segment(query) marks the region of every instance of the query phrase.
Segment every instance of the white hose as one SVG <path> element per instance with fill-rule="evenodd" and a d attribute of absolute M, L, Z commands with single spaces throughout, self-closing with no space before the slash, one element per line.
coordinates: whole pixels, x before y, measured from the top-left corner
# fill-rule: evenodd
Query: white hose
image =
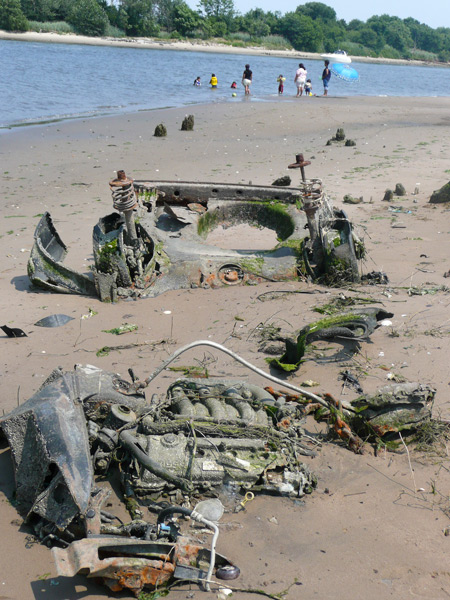
<path fill-rule="evenodd" d="M 218 537 L 219 533 L 219 529 L 217 525 L 213 522 L 206 519 L 199 513 L 193 510 L 190 516 L 192 519 L 205 525 L 214 531 L 214 532 L 211 544 L 210 557 L 210 562 L 209 567 L 204 585 L 206 591 L 210 592 L 210 588 L 209 581 L 211 580 L 215 563 L 215 557 L 216 553 L 215 550 Z"/>
<path fill-rule="evenodd" d="M 207 340 L 198 340 L 184 346 L 177 350 L 142 382 L 137 382 L 130 387 L 129 393 L 132 393 L 138 389 L 146 388 L 154 378 L 179 356 L 183 353 L 197 346 L 210 346 L 227 354 L 243 365 L 252 370 L 261 376 L 284 387 L 294 391 L 318 403 L 329 409 L 329 405 L 324 399 L 301 387 L 295 386 L 269 374 L 258 368 L 224 346 L 215 342 Z"/>

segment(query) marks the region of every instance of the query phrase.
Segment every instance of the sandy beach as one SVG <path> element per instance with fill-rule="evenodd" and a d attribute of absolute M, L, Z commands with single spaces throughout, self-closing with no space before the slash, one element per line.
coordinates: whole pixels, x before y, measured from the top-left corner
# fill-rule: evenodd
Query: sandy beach
<path fill-rule="evenodd" d="M 317 53 L 298 51 L 293 49 L 289 50 L 280 50 L 268 49 L 261 46 L 254 46 L 240 47 L 234 46 L 214 40 L 164 40 L 156 38 L 132 38 L 92 37 L 75 34 L 61 34 L 53 32 L 27 32 L 19 33 L 0 30 L 0 39 L 32 42 L 51 43 L 78 44 L 100 46 L 112 46 L 128 48 L 161 49 L 184 51 L 232 54 L 241 54 L 251 56 L 263 56 L 286 57 L 310 60 L 314 59 L 321 60 L 321 55 Z M 436 64 L 429 61 L 356 56 L 351 58 L 356 62 L 361 62 L 398 65 L 432 65 Z M 450 66 L 450 63 L 436 63 L 440 66 Z"/>
<path fill-rule="evenodd" d="M 391 327 L 379 327 L 356 355 L 343 361 L 324 361 L 312 356 L 288 380 L 297 385 L 309 379 L 319 383 L 314 393 L 330 393 L 346 401 L 358 395 L 337 379 L 344 366 L 357 373 L 365 392 L 371 393 L 395 376 L 432 385 L 436 390 L 434 415 L 450 420 L 450 331 L 448 278 L 443 275 L 450 270 L 450 205 L 428 203 L 431 193 L 449 181 L 450 98 L 332 98 L 300 98 L 292 101 L 258 102 L 243 98 L 242 102 L 191 107 L 196 122 L 193 133 L 179 130 L 187 108 L 148 111 L 120 116 L 84 119 L 6 130 L 0 133 L 1 178 L 4 197 L 0 207 L 0 322 L 24 330 L 28 337 L 10 340 L 2 334 L 1 409 L 6 413 L 30 397 L 55 367 L 71 370 L 76 363 L 89 364 L 127 376 L 129 366 L 143 379 L 177 348 L 198 338 L 220 342 L 263 370 L 268 368 L 253 335 L 260 322 L 298 329 L 318 318 L 312 310 L 340 294 L 370 297 L 394 314 Z M 368 256 L 361 265 L 362 272 L 385 271 L 391 283 L 384 285 L 331 289 L 304 282 L 266 283 L 256 286 L 171 291 L 153 299 L 104 304 L 94 298 L 45 293 L 30 288 L 26 266 L 40 214 L 48 210 L 68 250 L 67 265 L 86 273 L 92 263 L 92 229 L 98 218 L 113 211 L 108 182 L 119 168 L 135 179 L 210 181 L 270 185 L 275 178 L 290 174 L 295 186 L 299 172 L 286 170 L 300 151 L 310 163 L 306 177 L 322 179 L 325 191 L 338 206 L 344 206 L 367 247 Z M 242 513 L 224 515 L 217 550 L 238 564 L 242 574 L 235 584 L 277 594 L 295 583 L 285 597 L 289 600 L 419 598 L 437 600 L 450 597 L 449 538 L 445 533 L 450 524 L 450 473 L 448 457 L 407 451 L 354 454 L 340 443 L 324 443 L 316 458 L 303 458 L 320 480 L 316 492 L 300 501 L 258 495 Z M 49 549 L 30 542 L 29 532 L 14 507 L 10 451 L 3 441 L 0 457 L 0 533 L 3 544 L 0 572 L 0 599 L 41 600 L 124 598 L 79 575 L 73 579 L 58 578 Z M 207 358 L 211 375 L 245 379 L 263 387 L 268 383 L 224 355 L 195 349 L 179 361 L 185 365 Z M 213 600 L 218 592 L 203 592 L 193 585 L 171 592 L 169 597 Z M 63 327 L 47 329 L 34 326 L 40 318 L 60 312 L 74 318 Z M 105 331 L 126 321 L 138 324 L 138 330 L 118 339 Z M 150 393 L 163 394 L 177 373 L 166 371 L 153 383 Z M 340 126 L 356 146 L 325 145 Z M 282 290 L 316 292 L 285 295 L 263 303 L 257 298 L 264 292 Z M 407 195 L 383 202 L 384 191 L 403 183 Z M 142 344 L 97 357 L 100 347 L 123 343 Z M 167 125 L 167 139 L 152 136 L 158 122 Z M 342 205 L 345 194 L 364 198 L 360 205 Z M 314 433 L 320 426 L 309 416 L 304 429 Z M 232 596 L 244 600 L 258 596 L 239 592 Z"/>

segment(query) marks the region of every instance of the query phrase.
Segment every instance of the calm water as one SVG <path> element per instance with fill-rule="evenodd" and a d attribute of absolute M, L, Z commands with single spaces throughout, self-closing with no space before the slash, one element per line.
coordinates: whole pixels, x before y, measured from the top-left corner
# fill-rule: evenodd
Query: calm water
<path fill-rule="evenodd" d="M 67 118 L 223 101 L 238 102 L 243 101 L 243 89 L 240 82 L 245 63 L 249 62 L 253 71 L 252 101 L 265 101 L 277 98 L 277 77 L 281 73 L 286 77 L 284 97 L 279 101 L 290 101 L 295 93 L 293 80 L 299 59 L 256 56 L 214 54 L 210 53 L 24 42 L 0 40 L 0 70 L 3 82 L 0 88 L 0 127 L 38 122 L 55 118 Z M 422 96 L 447 96 L 450 92 L 450 69 L 439 67 L 396 66 L 352 63 L 360 74 L 360 81 L 351 85 L 333 76 L 330 85 L 330 95 L 341 96 L 353 95 Z M 320 78 L 324 63 L 319 60 L 303 60 L 313 84 L 313 92 L 323 93 Z M 218 77 L 219 87 L 212 91 L 207 84 L 213 71 Z M 233 80 L 238 82 L 237 97 L 232 99 L 230 85 Z M 202 88 L 195 88 L 192 84 L 197 75 L 203 80 Z"/>

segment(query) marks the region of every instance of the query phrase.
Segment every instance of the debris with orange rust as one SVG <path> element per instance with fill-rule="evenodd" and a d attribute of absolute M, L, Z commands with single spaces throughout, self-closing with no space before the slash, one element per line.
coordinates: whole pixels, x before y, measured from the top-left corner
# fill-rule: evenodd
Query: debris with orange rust
<path fill-rule="evenodd" d="M 181 536 L 175 541 L 162 540 L 157 541 L 143 540 L 109 536 L 97 536 L 76 541 L 65 548 L 54 547 L 52 551 L 59 576 L 72 577 L 81 572 L 89 578 L 101 578 L 113 593 L 128 590 L 137 596 L 144 587 L 155 589 L 155 587 L 164 588 L 172 579 L 189 579 L 197 582 L 206 576 L 210 554 L 207 549 L 191 542 L 187 537 Z M 216 553 L 215 559 L 216 577 L 221 578 L 221 569 L 239 576 L 239 569 L 224 557 Z"/>
<path fill-rule="evenodd" d="M 349 425 L 338 416 L 336 416 L 334 422 L 334 429 L 340 438 L 348 443 L 349 448 L 356 453 L 363 453 L 364 442 L 355 434 L 351 430 Z"/>
<path fill-rule="evenodd" d="M 327 392 L 324 397 L 329 403 L 331 412 L 330 419 L 333 424 L 333 429 L 342 440 L 346 441 L 350 449 L 359 454 L 363 453 L 364 442 L 352 430 L 349 424 L 344 420 L 344 416 L 342 412 L 342 404 Z"/>

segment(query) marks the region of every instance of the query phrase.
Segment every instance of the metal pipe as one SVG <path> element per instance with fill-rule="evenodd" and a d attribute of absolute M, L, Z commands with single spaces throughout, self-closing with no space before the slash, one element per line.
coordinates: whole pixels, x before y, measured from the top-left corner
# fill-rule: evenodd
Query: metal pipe
<path fill-rule="evenodd" d="M 279 379 L 265 372 L 244 359 L 224 346 L 209 340 L 198 340 L 184 346 L 176 351 L 156 369 L 142 382 L 134 382 L 128 389 L 128 394 L 132 394 L 139 390 L 147 387 L 155 377 L 180 355 L 193 348 L 200 346 L 209 346 L 226 353 L 234 359 L 261 376 L 284 387 L 294 391 L 322 405 L 327 408 L 329 408 L 327 401 L 313 393 L 303 388 L 294 385 Z"/>
<path fill-rule="evenodd" d="M 210 557 L 210 561 L 209 568 L 207 573 L 205 585 L 204 586 L 206 591 L 210 592 L 210 587 L 209 583 L 211 580 L 212 575 L 215 564 L 215 550 L 218 537 L 219 533 L 219 529 L 217 525 L 211 521 L 205 518 L 199 513 L 193 510 L 191 514 L 191 518 L 196 521 L 201 523 L 212 529 L 214 533 L 211 544 Z"/>

